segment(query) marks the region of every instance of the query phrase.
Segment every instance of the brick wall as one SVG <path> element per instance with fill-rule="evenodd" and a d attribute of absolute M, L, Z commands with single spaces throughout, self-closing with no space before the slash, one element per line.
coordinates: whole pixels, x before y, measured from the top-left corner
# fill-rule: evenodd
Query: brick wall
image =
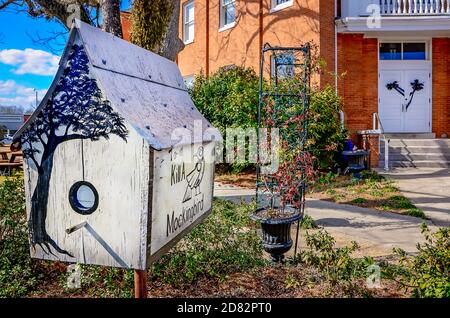
<path fill-rule="evenodd" d="M 432 130 L 439 139 L 444 134 L 450 136 L 450 38 L 434 38 L 432 41 L 432 51 L 433 73 L 433 101 L 432 105 L 433 109 L 432 120 Z"/>
<path fill-rule="evenodd" d="M 129 41 L 131 40 L 131 14 L 128 12 L 121 12 L 121 23 L 123 31 L 123 39 Z"/>
<path fill-rule="evenodd" d="M 230 64 L 247 66 L 259 71 L 261 45 L 267 42 L 272 45 L 295 46 L 311 41 L 318 47 L 320 56 L 325 60 L 327 66 L 322 75 L 313 77 L 313 82 L 321 85 L 334 84 L 334 6 L 330 4 L 329 0 L 311 0 L 306 2 L 295 0 L 292 6 L 275 12 L 271 12 L 271 0 L 236 0 L 236 26 L 224 31 L 220 31 L 219 6 L 219 0 L 195 0 L 195 29 L 194 42 L 187 44 L 184 50 L 179 53 L 177 61 L 183 76 L 194 75 L 207 70 L 211 73 L 222 67 Z M 130 30 L 131 25 L 128 13 L 122 13 L 122 23 L 125 40 L 129 40 Z M 183 23 L 182 11 L 183 5 L 191 0 L 181 0 L 180 29 L 180 38 L 183 33 Z M 262 7 L 262 28 L 260 28 L 260 13 Z M 207 19 L 207 7 L 209 11 L 209 19 Z"/>
<path fill-rule="evenodd" d="M 338 34 L 338 73 L 341 75 L 339 81 L 339 94 L 342 98 L 345 115 L 345 125 L 352 135 L 352 139 L 362 147 L 361 142 L 355 133 L 358 130 L 372 129 L 372 114 L 378 111 L 378 56 L 377 39 L 365 39 L 361 34 Z M 378 165 L 378 142 L 375 140 L 371 140 L 372 155 L 371 160 L 373 166 Z"/>
<path fill-rule="evenodd" d="M 335 29 L 334 18 L 335 12 L 334 5 L 330 5 L 330 1 L 320 1 L 320 35 L 319 39 L 320 49 L 320 54 L 326 63 L 326 66 L 321 77 L 320 82 L 322 88 L 328 84 L 335 86 Z"/>
<path fill-rule="evenodd" d="M 207 53 L 206 38 L 207 29 L 206 28 L 206 6 L 208 1 L 204 0 L 194 0 L 194 41 L 186 45 L 183 51 L 181 51 L 178 55 L 177 61 L 183 76 L 191 76 L 197 74 L 201 71 L 205 72 L 206 68 L 206 64 L 205 62 Z M 183 37 L 183 6 L 190 1 L 183 0 L 185 1 L 181 1 L 180 14 L 180 23 L 179 21 L 180 29 L 179 33 L 181 40 Z M 178 61 L 187 61 L 182 63 Z"/>
<path fill-rule="evenodd" d="M 312 41 L 318 46 L 320 55 L 324 58 L 328 67 L 324 75 L 315 77 L 314 82 L 323 85 L 334 82 L 333 72 L 334 68 L 334 6 L 327 0 L 294 1 L 292 6 L 276 12 L 271 12 L 271 0 L 254 0 L 250 1 L 236 0 L 236 9 L 237 13 L 236 26 L 228 30 L 220 32 L 219 20 L 219 0 L 195 0 L 195 38 L 194 43 L 188 44 L 178 57 L 178 64 L 184 76 L 196 74 L 207 69 L 212 73 L 221 67 L 232 64 L 253 67 L 258 73 L 259 69 L 261 44 L 268 42 L 272 45 L 291 46 L 297 46 L 308 41 Z M 209 2 L 209 28 L 207 29 L 206 7 Z M 262 28 L 260 28 L 260 9 L 262 5 Z M 180 17 L 180 36 L 182 33 L 182 17 Z M 209 36 L 209 46 L 207 46 L 206 39 L 207 32 Z M 208 51 L 209 59 L 205 58 Z M 182 0 L 182 4 L 187 2 Z"/>

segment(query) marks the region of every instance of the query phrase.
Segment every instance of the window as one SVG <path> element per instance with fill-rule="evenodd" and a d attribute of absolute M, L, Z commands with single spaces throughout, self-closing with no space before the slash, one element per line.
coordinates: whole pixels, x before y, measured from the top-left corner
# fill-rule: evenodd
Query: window
<path fill-rule="evenodd" d="M 404 43 L 381 43 L 379 51 L 380 56 L 380 60 L 427 60 L 426 49 L 427 45 L 423 42 L 416 42 L 418 43 L 410 42 L 406 42 Z"/>
<path fill-rule="evenodd" d="M 236 9 L 235 0 L 220 0 L 221 5 L 220 8 L 220 28 L 223 29 L 229 28 L 234 26 L 236 18 Z"/>
<path fill-rule="evenodd" d="M 273 12 L 289 7 L 293 5 L 293 0 L 272 0 L 271 12 Z"/>
<path fill-rule="evenodd" d="M 283 54 L 273 55 L 271 59 L 271 77 L 277 77 L 277 79 L 281 79 L 285 78 L 292 77 L 295 75 L 294 66 L 295 62 L 295 58 L 293 54 L 291 53 L 285 53 L 287 54 Z"/>
<path fill-rule="evenodd" d="M 380 60 L 401 60 L 401 43 L 382 43 L 380 46 Z"/>
<path fill-rule="evenodd" d="M 404 43 L 403 46 L 403 59 L 406 60 L 426 60 L 426 47 L 425 43 Z"/>
<path fill-rule="evenodd" d="M 194 41 L 194 1 L 192 1 L 185 4 L 184 3 L 183 10 L 183 38 L 185 45 Z"/>

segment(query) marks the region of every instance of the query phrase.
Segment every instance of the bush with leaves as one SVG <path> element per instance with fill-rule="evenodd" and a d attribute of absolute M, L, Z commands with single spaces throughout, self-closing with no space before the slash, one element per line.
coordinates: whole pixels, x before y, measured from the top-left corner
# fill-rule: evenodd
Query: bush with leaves
<path fill-rule="evenodd" d="M 0 297 L 18 297 L 26 295 L 28 291 L 37 285 L 41 276 L 36 270 L 36 266 L 32 261 L 29 254 L 29 250 L 28 233 L 26 224 L 24 183 L 21 174 L 16 176 L 7 178 L 2 182 L 0 182 Z"/>
<path fill-rule="evenodd" d="M 254 70 L 250 68 L 240 67 L 233 67 L 231 68 L 222 68 L 213 74 L 207 77 L 202 73 L 196 76 L 194 84 L 190 91 L 191 96 L 196 106 L 203 115 L 211 122 L 213 126 L 219 129 L 224 138 L 224 146 L 226 142 L 226 128 L 242 128 L 257 127 L 256 109 L 258 105 L 259 79 Z M 237 162 L 232 164 L 232 171 L 239 172 L 250 166 L 247 162 Z"/>
<path fill-rule="evenodd" d="M 258 103 L 259 85 L 259 78 L 253 69 L 241 67 L 222 68 L 207 78 L 204 74 L 198 75 L 190 92 L 192 98 L 196 106 L 200 111 L 214 126 L 218 128 L 225 137 L 226 128 L 239 128 L 257 127 L 257 120 L 256 115 Z M 308 140 L 308 152 L 317 159 L 316 168 L 325 169 L 336 166 L 336 156 L 343 148 L 344 141 L 348 134 L 340 125 L 339 114 L 342 104 L 334 89 L 329 86 L 321 90 L 312 88 L 309 115 Z M 303 85 L 301 78 L 297 77 L 287 81 L 290 85 L 296 85 L 301 89 Z M 233 164 L 233 170 L 238 173 L 250 165 L 247 164 Z M 313 72 L 317 72 L 317 67 L 312 67 Z M 312 65 L 318 64 L 313 59 Z M 269 85 L 265 81 L 263 85 Z"/>
<path fill-rule="evenodd" d="M 310 104 L 309 122 L 308 137 L 309 135 L 308 150 L 315 158 L 316 167 L 320 169 L 333 169 L 337 163 L 337 155 L 343 150 L 344 142 L 347 136 L 347 132 L 342 126 L 339 119 L 339 112 L 341 109 L 341 99 L 330 85 L 323 89 L 324 90 L 312 92 Z"/>
<path fill-rule="evenodd" d="M 226 128 L 231 128 L 240 127 L 244 128 L 257 126 L 256 111 L 258 103 L 259 81 L 258 77 L 253 69 L 242 67 L 234 67 L 232 68 L 221 68 L 216 72 L 207 77 L 202 73 L 196 76 L 194 84 L 190 91 L 191 96 L 196 106 L 209 121 L 225 135 Z"/>
<path fill-rule="evenodd" d="M 216 200 L 213 205 L 213 212 L 203 223 L 199 225 L 156 263 L 152 266 L 152 277 L 173 285 L 188 284 L 201 277 L 216 277 L 221 278 L 231 273 L 241 271 L 250 270 L 265 264 L 263 257 L 261 243 L 256 231 L 248 217 L 249 213 L 254 210 L 254 205 L 237 205 L 227 201 Z"/>
<path fill-rule="evenodd" d="M 318 268 L 331 281 L 336 283 L 342 281 L 350 282 L 355 277 L 361 277 L 364 273 L 367 266 L 373 264 L 373 259 L 369 258 L 361 259 L 354 258 L 350 255 L 359 249 L 359 245 L 355 242 L 352 242 L 351 245 L 340 248 L 335 248 L 335 239 L 323 229 L 320 230 L 312 234 L 306 232 L 305 239 L 309 250 L 303 251 L 301 255 L 301 260 Z"/>
<path fill-rule="evenodd" d="M 408 256 L 404 250 L 398 248 L 393 249 L 400 258 L 400 266 L 389 266 L 386 271 L 387 275 L 395 279 L 400 279 L 400 283 L 407 289 L 412 289 L 414 297 L 439 298 L 450 298 L 450 228 L 440 228 L 433 234 L 424 222 L 421 226 L 421 230 L 425 238 L 425 243 L 417 245 L 418 254 L 413 256 Z"/>

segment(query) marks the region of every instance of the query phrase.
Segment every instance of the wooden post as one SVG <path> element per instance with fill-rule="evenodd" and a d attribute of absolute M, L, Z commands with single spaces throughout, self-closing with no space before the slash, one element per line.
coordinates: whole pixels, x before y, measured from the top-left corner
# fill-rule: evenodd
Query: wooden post
<path fill-rule="evenodd" d="M 147 271 L 145 270 L 135 270 L 134 273 L 134 278 L 135 294 L 135 298 L 146 298 L 148 297 L 147 288 Z"/>

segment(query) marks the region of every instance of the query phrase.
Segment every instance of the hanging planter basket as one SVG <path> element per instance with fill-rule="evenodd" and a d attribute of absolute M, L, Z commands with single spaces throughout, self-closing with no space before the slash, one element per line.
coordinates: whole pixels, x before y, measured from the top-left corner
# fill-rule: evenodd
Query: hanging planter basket
<path fill-rule="evenodd" d="M 259 222 L 261 225 L 263 246 L 265 251 L 271 255 L 272 261 L 276 263 L 284 261 L 284 254 L 290 250 L 293 244 L 293 241 L 291 237 L 291 225 L 296 222 L 297 222 L 302 218 L 302 214 L 296 209 L 288 207 L 281 211 L 279 209 L 261 208 L 258 209 L 250 216 L 252 220 Z"/>

